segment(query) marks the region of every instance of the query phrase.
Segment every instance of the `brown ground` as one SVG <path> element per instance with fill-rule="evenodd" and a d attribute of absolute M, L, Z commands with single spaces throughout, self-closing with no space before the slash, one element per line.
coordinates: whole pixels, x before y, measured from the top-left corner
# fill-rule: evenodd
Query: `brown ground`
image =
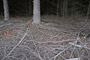
<path fill-rule="evenodd" d="M 81 30 L 82 35 L 83 34 L 88 34 L 90 32 L 88 26 L 90 25 L 85 26 L 86 23 L 84 18 L 80 17 L 66 18 L 54 16 L 42 16 L 42 17 L 41 21 L 42 20 L 41 24 L 36 25 L 31 23 L 32 22 L 32 18 L 27 17 L 23 18 L 25 17 L 19 18 L 12 18 L 8 21 L 5 21 L 5 22 L 1 20 L 0 25 L 0 59 L 1 59 L 7 55 L 12 49 L 12 48 L 16 46 L 16 45 L 21 39 L 26 32 L 28 32 L 28 33 L 21 43 L 15 49 L 10 55 L 12 57 L 9 57 L 9 56 L 4 59 L 8 58 L 7 60 L 13 59 L 14 60 L 26 60 L 30 59 L 31 60 L 35 60 L 37 58 L 37 60 L 41 58 L 39 57 L 40 58 L 33 56 L 33 54 L 30 58 L 31 53 L 29 54 L 26 53 L 29 52 L 25 50 L 24 46 L 26 46 L 30 47 L 32 50 L 37 49 L 35 50 L 35 53 L 38 48 L 36 49 L 33 44 L 33 41 L 37 43 L 35 44 L 40 48 L 41 48 L 40 55 L 44 58 L 42 54 L 43 53 L 45 52 L 42 52 L 41 51 L 44 51 L 44 48 L 46 49 L 45 51 L 49 51 L 53 48 L 55 48 L 59 46 L 59 47 L 61 46 L 65 47 L 60 49 L 64 50 L 63 49 L 68 46 L 69 42 L 75 42 L 77 40 L 77 36 L 80 29 L 84 26 L 86 27 Z M 88 49 L 89 47 L 90 49 L 90 43 L 87 39 L 83 39 L 83 36 L 80 36 L 81 39 L 80 39 L 78 43 L 81 47 L 81 44 L 82 46 L 86 45 Z M 50 52 L 50 57 L 51 57 L 56 54 L 52 54 L 55 52 Z M 62 55 L 66 58 L 70 58 L 67 56 L 66 55 L 69 53 L 63 53 L 66 54 L 65 57 L 62 53 Z M 18 52 L 21 51 L 20 55 L 19 56 Z M 47 60 L 50 58 L 47 58 L 43 60 Z M 87 54 L 87 56 L 90 56 L 90 54 Z M 26 58 L 21 57 L 23 56 Z M 87 51 L 90 52 L 90 50 Z M 25 57 L 26 55 L 27 57 L 27 58 Z M 89 57 L 86 58 L 89 59 Z M 71 50 L 72 52 L 72 47 Z M 73 56 L 76 57 L 78 56 Z M 81 49 L 83 48 L 79 48 Z M 47 57 L 46 55 L 45 57 Z M 61 59 L 63 60 L 63 58 Z M 43 45 L 43 48 L 42 47 Z M 15 58 L 12 58 L 13 57 Z"/>

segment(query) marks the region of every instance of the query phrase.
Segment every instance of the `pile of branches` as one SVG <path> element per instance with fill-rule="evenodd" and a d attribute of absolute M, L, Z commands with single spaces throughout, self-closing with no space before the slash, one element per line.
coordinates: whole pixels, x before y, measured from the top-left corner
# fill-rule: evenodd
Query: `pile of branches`
<path fill-rule="evenodd" d="M 52 26 L 51 28 L 46 26 L 42 24 L 38 25 L 32 25 L 28 27 L 27 28 L 24 24 L 20 24 L 18 25 L 16 24 L 15 26 L 10 28 L 10 31 L 13 31 L 9 34 L 11 35 L 5 36 L 6 35 L 2 36 L 1 35 L 0 50 L 0 60 L 89 60 L 90 58 L 90 49 L 85 43 L 84 45 L 82 41 L 81 43 L 81 40 L 79 36 L 79 34 L 81 30 L 79 32 L 76 38 L 74 39 L 63 40 L 55 41 L 50 41 L 48 40 L 47 42 L 43 42 L 39 41 L 38 43 L 37 39 L 38 40 L 42 39 L 41 40 L 46 36 L 47 36 L 46 40 L 47 39 L 49 35 L 50 40 L 51 39 L 57 38 L 60 39 L 60 38 L 57 34 L 56 36 L 50 35 L 46 33 L 42 30 L 45 30 L 43 29 L 52 30 Z M 82 28 L 80 29 L 83 29 L 86 25 Z M 54 28 L 53 29 L 54 31 Z"/>

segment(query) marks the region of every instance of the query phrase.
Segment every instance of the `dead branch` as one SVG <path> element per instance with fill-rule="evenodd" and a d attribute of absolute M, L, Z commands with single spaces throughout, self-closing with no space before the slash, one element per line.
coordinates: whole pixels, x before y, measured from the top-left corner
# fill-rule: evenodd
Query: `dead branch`
<path fill-rule="evenodd" d="M 80 60 L 80 58 L 72 58 L 70 59 L 65 59 L 68 60 Z"/>
<path fill-rule="evenodd" d="M 18 44 L 14 47 L 13 48 L 8 54 L 1 59 L 2 60 L 3 60 L 11 54 L 20 43 L 21 43 L 28 33 L 29 32 L 26 32 L 21 39 Z"/>
<path fill-rule="evenodd" d="M 77 44 L 69 42 L 71 43 L 68 44 L 75 46 L 79 48 L 84 48 L 90 50 L 90 48 L 89 48 L 86 46 L 77 45 Z"/>
<path fill-rule="evenodd" d="M 69 48 L 72 46 L 70 46 L 68 47 L 62 51 L 57 54 L 53 57 L 51 59 L 55 58 L 53 59 L 55 60 L 56 58 L 57 57 L 64 52 Z"/>
<path fill-rule="evenodd" d="M 10 23 L 6 24 L 0 25 L 0 29 L 1 28 L 5 26 L 11 25 L 13 23 Z"/>

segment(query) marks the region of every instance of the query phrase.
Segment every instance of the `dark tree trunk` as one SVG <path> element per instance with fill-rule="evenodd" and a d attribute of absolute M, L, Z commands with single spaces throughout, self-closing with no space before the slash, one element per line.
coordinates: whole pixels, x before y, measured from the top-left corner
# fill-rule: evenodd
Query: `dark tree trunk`
<path fill-rule="evenodd" d="M 29 2 L 29 12 L 28 10 L 29 15 L 32 15 L 32 0 L 29 0 L 28 4 Z"/>
<path fill-rule="evenodd" d="M 68 0 L 63 0 L 63 17 L 67 17 L 68 15 L 68 10 L 67 12 L 68 6 Z"/>
<path fill-rule="evenodd" d="M 60 13 L 60 0 L 57 0 L 57 14 L 59 17 Z"/>

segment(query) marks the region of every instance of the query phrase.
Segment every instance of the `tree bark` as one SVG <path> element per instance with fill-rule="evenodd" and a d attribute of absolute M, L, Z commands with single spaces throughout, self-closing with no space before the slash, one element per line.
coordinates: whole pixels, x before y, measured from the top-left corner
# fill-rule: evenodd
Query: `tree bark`
<path fill-rule="evenodd" d="M 7 0 L 3 0 L 3 4 L 4 12 L 4 20 L 9 20 L 9 12 L 8 1 Z"/>
<path fill-rule="evenodd" d="M 57 14 L 59 17 L 60 13 L 60 0 L 57 0 Z"/>
<path fill-rule="evenodd" d="M 68 10 L 68 0 L 63 0 L 63 17 L 67 17 L 68 15 L 67 8 Z"/>
<path fill-rule="evenodd" d="M 33 23 L 35 24 L 39 24 L 40 22 L 40 0 L 33 0 Z"/>
<path fill-rule="evenodd" d="M 29 5 L 28 11 L 29 9 L 28 14 L 31 15 L 32 15 L 32 0 L 30 0 L 28 1 Z"/>

